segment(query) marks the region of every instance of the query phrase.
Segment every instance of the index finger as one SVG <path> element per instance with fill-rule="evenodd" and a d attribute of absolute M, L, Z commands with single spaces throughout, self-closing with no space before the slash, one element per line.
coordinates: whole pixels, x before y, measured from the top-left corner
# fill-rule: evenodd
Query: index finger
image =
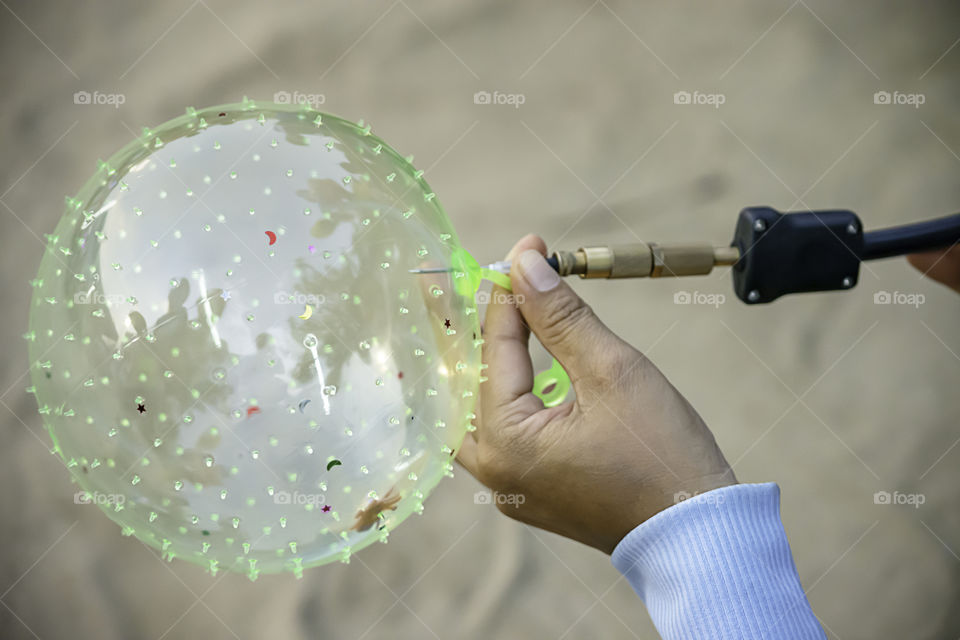
<path fill-rule="evenodd" d="M 509 292 L 494 284 L 490 303 L 487 308 L 484 324 L 483 360 L 488 366 L 485 373 L 488 379 L 481 388 L 481 399 L 485 421 L 493 420 L 501 408 L 512 403 L 521 396 L 532 392 L 534 374 L 528 346 L 530 332 L 520 312 L 508 297 Z M 508 254 L 508 259 L 530 249 L 546 254 L 546 245 L 540 237 L 530 234 L 521 239 Z M 483 425 L 478 427 L 482 439 Z"/>

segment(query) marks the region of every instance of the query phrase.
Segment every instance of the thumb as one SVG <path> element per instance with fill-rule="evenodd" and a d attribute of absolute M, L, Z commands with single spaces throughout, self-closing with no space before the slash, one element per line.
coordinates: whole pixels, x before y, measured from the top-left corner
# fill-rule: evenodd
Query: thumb
<path fill-rule="evenodd" d="M 960 245 L 956 244 L 945 250 L 940 250 L 908 255 L 909 263 L 928 277 L 947 286 L 960 293 Z"/>
<path fill-rule="evenodd" d="M 536 250 L 526 250 L 511 262 L 511 283 L 522 315 L 532 331 L 544 346 L 573 377 L 582 377 L 596 370 L 611 348 L 622 347 L 620 339 L 603 324 L 585 301 L 576 294 L 547 263 L 543 255 Z"/>

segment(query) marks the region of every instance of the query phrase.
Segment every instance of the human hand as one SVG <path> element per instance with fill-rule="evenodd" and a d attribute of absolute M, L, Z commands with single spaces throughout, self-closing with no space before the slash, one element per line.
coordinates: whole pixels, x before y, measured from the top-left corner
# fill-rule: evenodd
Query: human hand
<path fill-rule="evenodd" d="M 529 235 L 511 250 L 511 280 L 517 307 L 503 300 L 507 292 L 497 287 L 485 317 L 483 354 L 488 380 L 481 385 L 477 429 L 466 437 L 456 459 L 481 482 L 499 494 L 523 494 L 522 505 L 519 500 L 496 502 L 499 509 L 510 517 L 579 541 L 609 554 L 631 529 L 673 504 L 678 491 L 693 494 L 736 483 L 736 478 L 701 417 L 645 356 L 611 332 L 542 258 L 547 249 L 541 238 Z M 534 375 L 528 347 L 530 329 L 568 372 L 577 399 L 547 409 L 532 391 Z"/>
<path fill-rule="evenodd" d="M 943 284 L 960 293 L 960 245 L 956 244 L 950 248 L 909 255 L 907 258 L 910 264 L 932 279 Z"/>

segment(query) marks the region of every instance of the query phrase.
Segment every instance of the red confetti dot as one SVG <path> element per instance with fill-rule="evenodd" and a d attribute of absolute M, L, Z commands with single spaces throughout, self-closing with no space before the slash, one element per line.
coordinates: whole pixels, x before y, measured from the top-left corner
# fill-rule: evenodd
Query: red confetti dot
<path fill-rule="evenodd" d="M 219 113 L 220 118 L 221 117 L 226 116 L 226 113 L 224 112 L 220 112 L 222 113 Z"/>
<path fill-rule="evenodd" d="M 403 374 L 402 370 L 401 372 L 398 372 L 398 379 L 402 379 L 404 374 Z"/>
<path fill-rule="evenodd" d="M 254 414 L 256 413 L 260 413 L 261 411 L 259 407 L 255 406 L 252 406 L 247 409 L 247 416 L 249 417 Z"/>

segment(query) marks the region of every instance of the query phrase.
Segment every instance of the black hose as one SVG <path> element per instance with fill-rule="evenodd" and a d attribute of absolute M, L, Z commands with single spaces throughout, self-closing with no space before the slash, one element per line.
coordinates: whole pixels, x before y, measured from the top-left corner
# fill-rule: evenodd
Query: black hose
<path fill-rule="evenodd" d="M 960 213 L 949 216 L 911 224 L 872 231 L 864 233 L 861 260 L 872 260 L 949 247 L 960 241 Z"/>

